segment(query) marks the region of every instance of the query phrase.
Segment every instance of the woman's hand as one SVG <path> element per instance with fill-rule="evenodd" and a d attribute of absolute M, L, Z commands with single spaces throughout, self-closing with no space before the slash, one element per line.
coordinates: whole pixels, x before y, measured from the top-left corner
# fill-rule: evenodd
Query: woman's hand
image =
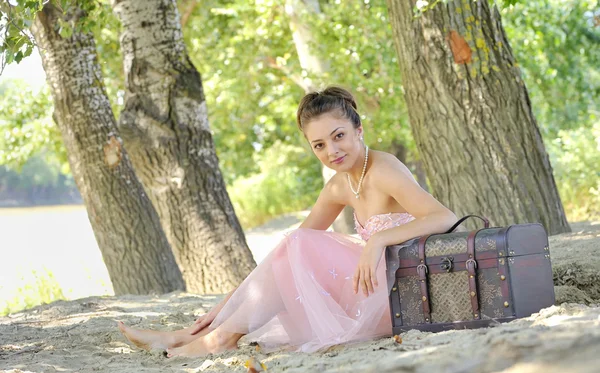
<path fill-rule="evenodd" d="M 367 297 L 370 293 L 374 293 L 374 288 L 378 286 L 376 271 L 379 262 L 383 253 L 385 246 L 377 242 L 376 235 L 373 235 L 369 240 L 363 250 L 357 268 L 353 277 L 353 288 L 356 295 L 360 288 Z"/>
<path fill-rule="evenodd" d="M 218 314 L 225 305 L 226 303 L 231 297 L 237 288 L 236 287 L 219 303 L 212 309 L 207 313 L 198 317 L 193 326 L 190 332 L 191 335 L 195 335 L 211 324 L 214 320 Z"/>
<path fill-rule="evenodd" d="M 225 302 L 221 302 L 214 307 L 207 313 L 198 317 L 193 326 L 190 332 L 191 335 L 195 335 L 211 324 L 225 304 Z"/>

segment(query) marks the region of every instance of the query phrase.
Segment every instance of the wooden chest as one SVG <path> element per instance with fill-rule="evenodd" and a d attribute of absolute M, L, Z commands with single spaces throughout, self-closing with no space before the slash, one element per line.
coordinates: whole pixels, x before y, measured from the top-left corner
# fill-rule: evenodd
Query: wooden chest
<path fill-rule="evenodd" d="M 486 228 L 470 232 L 459 232 L 424 236 L 399 245 L 389 246 L 386 250 L 387 275 L 390 292 L 389 300 L 394 335 L 412 329 L 428 331 L 484 327 L 497 322 L 504 322 L 531 315 L 543 308 L 553 305 L 555 301 L 548 238 L 543 226 L 539 224 L 525 224 L 499 228 L 489 228 L 485 218 Z"/>

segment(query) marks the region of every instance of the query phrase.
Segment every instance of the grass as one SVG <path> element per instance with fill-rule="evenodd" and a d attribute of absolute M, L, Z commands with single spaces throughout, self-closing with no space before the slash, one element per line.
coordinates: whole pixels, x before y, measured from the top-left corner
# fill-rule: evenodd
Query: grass
<path fill-rule="evenodd" d="M 50 303 L 57 300 L 66 299 L 61 286 L 56 280 L 52 272 L 48 268 L 41 271 L 31 270 L 28 274 L 24 274 L 21 278 L 22 286 L 20 286 L 10 294 L 3 299 L 0 299 L 0 316 L 4 316 L 13 313 L 42 304 Z"/>

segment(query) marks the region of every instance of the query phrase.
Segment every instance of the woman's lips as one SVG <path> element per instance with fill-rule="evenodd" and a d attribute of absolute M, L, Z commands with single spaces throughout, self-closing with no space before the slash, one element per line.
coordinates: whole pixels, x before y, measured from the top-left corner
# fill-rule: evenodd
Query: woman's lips
<path fill-rule="evenodd" d="M 345 156 L 341 156 L 343 157 L 340 157 L 330 162 L 333 163 L 338 164 L 342 163 L 345 158 Z"/>

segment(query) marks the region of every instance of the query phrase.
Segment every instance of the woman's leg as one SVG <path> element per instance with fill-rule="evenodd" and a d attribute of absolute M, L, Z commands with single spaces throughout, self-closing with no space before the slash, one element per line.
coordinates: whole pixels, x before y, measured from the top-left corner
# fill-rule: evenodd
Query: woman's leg
<path fill-rule="evenodd" d="M 165 332 L 149 330 L 138 329 L 126 326 L 124 323 L 119 321 L 118 326 L 123 335 L 131 342 L 138 347 L 146 350 L 155 349 L 160 349 L 164 350 L 168 348 L 180 347 L 189 343 L 196 339 L 205 335 L 210 331 L 208 327 L 194 335 L 190 334 L 194 327 L 194 326 L 179 330 L 170 332 Z"/>
<path fill-rule="evenodd" d="M 209 326 L 220 311 L 231 297 L 237 287 L 236 286 L 221 302 L 211 309 L 209 313 L 201 316 L 193 325 L 187 328 L 171 332 L 161 332 L 157 331 L 132 328 L 127 326 L 123 322 L 118 322 L 118 326 L 123 335 L 131 342 L 138 347 L 146 350 L 155 349 L 160 349 L 164 350 L 168 348 L 179 347 L 185 345 L 209 332 Z M 201 330 L 198 332 L 194 331 Z"/>
<path fill-rule="evenodd" d="M 244 335 L 255 331 L 269 322 L 281 312 L 287 310 L 282 294 L 286 294 L 289 299 L 290 308 L 295 312 L 297 304 L 302 303 L 297 293 L 296 283 L 292 273 L 290 252 L 294 252 L 296 257 L 300 257 L 305 245 L 300 239 L 304 235 L 291 234 L 284 239 L 246 278 L 219 313 L 212 324 L 217 327 L 202 337 L 198 338 L 183 346 L 167 349 L 168 356 L 181 356 L 198 357 L 233 349 L 237 349 L 238 340 Z M 320 248 L 313 244 L 315 251 Z M 296 312 L 304 312 L 300 310 Z"/>
<path fill-rule="evenodd" d="M 238 348 L 237 343 L 240 338 L 245 334 L 227 332 L 218 328 L 180 347 L 169 348 L 167 349 L 168 357 L 178 356 L 195 357 L 205 356 L 211 353 L 217 353 Z"/>
<path fill-rule="evenodd" d="M 232 291 L 216 308 L 213 318 L 217 327 L 211 331 L 206 328 L 196 335 L 189 334 L 193 327 L 174 332 L 161 332 L 133 329 L 122 324 L 118 326 L 128 339 L 139 347 L 147 349 L 154 348 L 162 348 L 174 356 L 202 356 L 212 353 L 237 348 L 237 341 L 250 330 L 265 324 L 286 307 L 281 298 L 278 283 L 285 281 L 290 289 L 293 287 L 293 279 L 289 270 L 288 249 L 288 243 L 291 238 L 285 238 L 261 263 L 244 281 L 238 290 Z M 278 263 L 278 277 L 274 275 L 272 267 L 274 262 Z M 231 332 L 225 330 L 235 330 Z"/>

